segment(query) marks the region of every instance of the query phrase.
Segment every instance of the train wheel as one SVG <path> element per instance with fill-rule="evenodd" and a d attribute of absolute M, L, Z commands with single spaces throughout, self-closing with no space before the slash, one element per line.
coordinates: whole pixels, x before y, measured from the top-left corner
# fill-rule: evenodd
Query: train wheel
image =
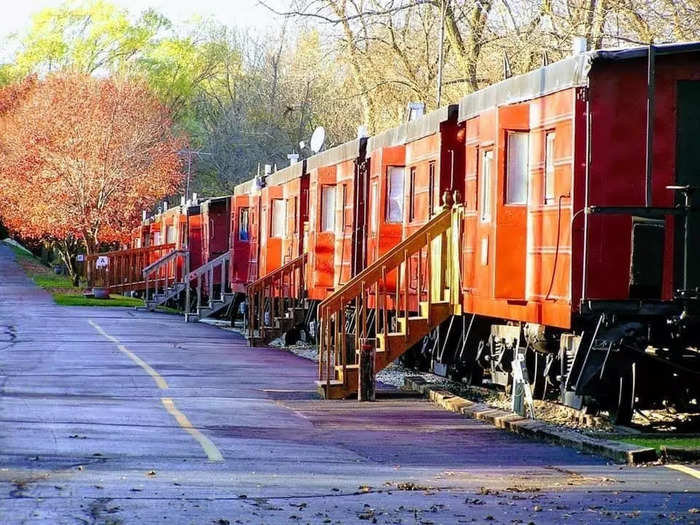
<path fill-rule="evenodd" d="M 631 422 L 634 410 L 635 394 L 635 366 L 633 363 L 630 370 L 620 374 L 617 387 L 617 397 L 616 402 L 611 403 L 609 409 L 609 414 L 611 422 L 616 425 L 626 425 Z"/>

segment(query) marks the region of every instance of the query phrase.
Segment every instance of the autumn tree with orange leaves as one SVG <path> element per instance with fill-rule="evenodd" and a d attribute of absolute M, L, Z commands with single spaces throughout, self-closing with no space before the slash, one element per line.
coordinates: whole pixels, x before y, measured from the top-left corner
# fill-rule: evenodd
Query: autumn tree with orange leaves
<path fill-rule="evenodd" d="M 169 112 L 152 94 L 145 84 L 133 80 L 95 77 L 76 73 L 52 74 L 43 80 L 29 79 L 21 84 L 5 88 L 0 95 L 0 217 L 9 228 L 28 238 L 82 239 L 88 254 L 97 252 L 101 244 L 123 240 L 140 220 L 142 210 L 151 208 L 161 199 L 176 192 L 182 181 L 181 165 L 177 152 L 185 142 L 173 132 Z"/>

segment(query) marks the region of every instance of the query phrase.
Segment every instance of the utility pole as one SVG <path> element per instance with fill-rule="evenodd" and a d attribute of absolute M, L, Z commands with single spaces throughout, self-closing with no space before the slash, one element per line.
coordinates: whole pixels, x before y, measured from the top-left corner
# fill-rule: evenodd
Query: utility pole
<path fill-rule="evenodd" d="M 187 202 L 189 199 L 190 185 L 191 175 L 192 159 L 193 155 L 201 156 L 204 155 L 210 156 L 211 153 L 187 148 L 178 151 L 179 154 L 187 156 L 187 175 L 186 184 L 185 201 Z"/>
<path fill-rule="evenodd" d="M 442 88 L 443 65 L 444 53 L 444 40 L 445 20 L 446 2 L 449 0 L 441 0 L 440 8 L 441 12 L 440 32 L 439 43 L 439 49 L 437 81 L 437 88 L 436 107 L 439 108 L 441 104 Z"/>

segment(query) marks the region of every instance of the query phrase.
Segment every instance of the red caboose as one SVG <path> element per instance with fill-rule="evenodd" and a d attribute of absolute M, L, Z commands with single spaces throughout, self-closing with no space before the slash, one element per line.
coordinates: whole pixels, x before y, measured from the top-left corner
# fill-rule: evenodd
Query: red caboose
<path fill-rule="evenodd" d="M 512 360 L 520 353 L 526 353 L 537 392 L 543 392 L 547 381 L 562 384 L 563 400 L 579 407 L 590 394 L 623 421 L 629 420 L 633 408 L 664 400 L 682 403 L 689 399 L 671 384 L 688 373 L 690 362 L 681 347 L 692 339 L 689 327 L 689 292 L 700 284 L 697 265 L 683 276 L 683 216 L 687 217 L 691 237 L 700 220 L 685 204 L 683 194 L 700 185 L 698 148 L 690 146 L 700 127 L 700 45 L 680 44 L 645 48 L 594 52 L 578 55 L 520 77 L 508 79 L 460 101 L 460 120 L 466 129 L 466 193 L 461 272 L 464 311 L 478 316 L 472 346 L 483 345 L 478 358 L 496 382 L 507 384 Z M 651 359 L 648 349 L 654 347 L 656 357 L 675 347 L 668 359 Z M 697 242 L 687 244 L 687 255 L 695 253 Z"/>

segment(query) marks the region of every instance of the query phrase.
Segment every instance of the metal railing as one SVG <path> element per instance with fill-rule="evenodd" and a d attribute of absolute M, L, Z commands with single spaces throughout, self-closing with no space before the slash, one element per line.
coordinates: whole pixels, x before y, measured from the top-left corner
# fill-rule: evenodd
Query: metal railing
<path fill-rule="evenodd" d="M 248 335 L 253 338 L 257 330 L 261 338 L 265 338 L 267 332 L 272 325 L 275 317 L 284 317 L 287 308 L 297 306 L 305 297 L 305 277 L 307 254 L 304 253 L 284 265 L 252 283 L 247 287 L 248 307 Z"/>

